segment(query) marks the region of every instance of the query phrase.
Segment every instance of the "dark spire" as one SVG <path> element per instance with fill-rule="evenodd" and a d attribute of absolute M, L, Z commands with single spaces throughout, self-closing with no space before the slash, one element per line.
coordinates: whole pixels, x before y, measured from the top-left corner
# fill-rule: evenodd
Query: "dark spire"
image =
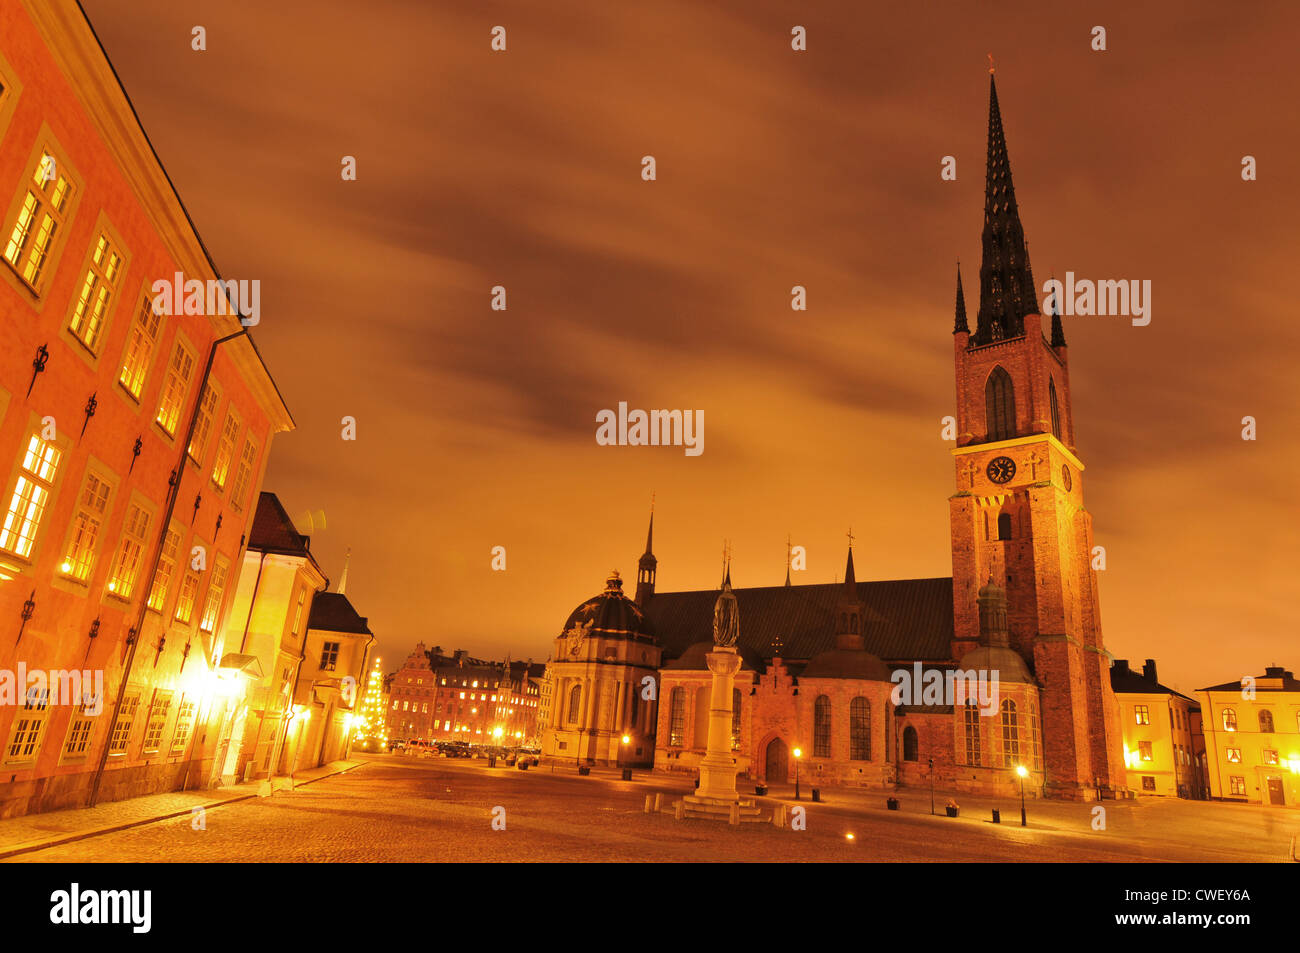
<path fill-rule="evenodd" d="M 1062 347 L 1067 347 L 1060 315 L 1060 303 L 1053 294 L 1053 309 L 1051 325 L 1051 345 L 1053 348 Z"/>
<path fill-rule="evenodd" d="M 786 588 L 792 586 L 791 579 L 791 566 L 792 552 L 791 545 L 792 541 L 788 533 L 787 544 L 787 553 L 786 566 L 787 570 L 785 584 Z"/>
<path fill-rule="evenodd" d="M 957 272 L 957 280 L 954 333 L 964 332 L 969 333 L 965 302 L 960 270 L 960 264 L 958 261 Z"/>
<path fill-rule="evenodd" d="M 848 551 L 844 584 L 846 589 L 853 591 L 856 598 L 856 583 L 851 543 Z"/>
<path fill-rule="evenodd" d="M 980 300 L 974 344 L 981 345 L 1024 335 L 1024 316 L 1038 312 L 1023 230 L 1018 212 L 994 78 L 990 68 L 990 94 L 986 196 L 980 277 Z"/>
<path fill-rule="evenodd" d="M 848 535 L 850 539 L 843 586 L 836 608 L 836 647 L 840 649 L 863 649 L 864 606 L 858 595 L 852 549 L 852 536 L 851 529 Z"/>

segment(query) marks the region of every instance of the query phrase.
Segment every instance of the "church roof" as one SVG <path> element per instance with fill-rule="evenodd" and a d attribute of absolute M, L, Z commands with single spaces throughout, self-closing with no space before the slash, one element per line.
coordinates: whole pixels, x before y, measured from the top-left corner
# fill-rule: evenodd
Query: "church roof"
<path fill-rule="evenodd" d="M 951 577 L 856 583 L 858 596 L 864 604 L 864 640 L 866 650 L 883 660 L 949 660 L 954 627 Z M 836 648 L 835 608 L 843 593 L 843 583 L 736 588 L 740 621 L 739 646 L 770 658 L 774 638 L 783 643 L 782 658 L 807 660 Z M 644 608 L 667 660 L 681 657 L 693 644 L 712 640 L 713 609 L 718 591 L 656 592 Z"/>
<path fill-rule="evenodd" d="M 253 522 L 248 536 L 248 548 L 259 551 L 306 557 L 310 557 L 309 548 L 309 537 L 298 532 L 275 493 L 261 491 L 259 496 Z"/>

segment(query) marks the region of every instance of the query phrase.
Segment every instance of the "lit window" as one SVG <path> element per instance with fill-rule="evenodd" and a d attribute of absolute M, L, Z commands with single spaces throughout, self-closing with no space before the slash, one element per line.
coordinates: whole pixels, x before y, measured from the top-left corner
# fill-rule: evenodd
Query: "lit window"
<path fill-rule="evenodd" d="M 36 534 L 48 503 L 62 453 L 54 444 L 41 439 L 39 435 L 32 435 L 29 440 L 3 525 L 0 529 L 0 547 L 23 558 L 29 557 L 33 548 Z"/>
<path fill-rule="evenodd" d="M 30 687 L 26 693 L 21 706 L 15 714 L 9 742 L 5 752 L 5 763 L 18 763 L 34 761 L 40 748 L 49 713 L 49 688 Z"/>
<path fill-rule="evenodd" d="M 120 254 L 107 234 L 101 232 L 91 254 L 86 273 L 69 322 L 69 331 L 93 354 L 97 354 L 101 337 L 122 265 Z"/>
<path fill-rule="evenodd" d="M 219 559 L 214 564 L 211 583 L 210 582 L 200 625 L 201 630 L 210 633 L 214 631 L 220 610 L 228 575 L 229 567 L 225 560 Z"/>
<path fill-rule="evenodd" d="M 256 454 L 256 446 L 252 439 L 245 439 L 230 496 L 231 505 L 237 510 L 242 510 L 244 505 L 243 497 L 248 487 Z"/>
<path fill-rule="evenodd" d="M 183 701 L 178 710 L 178 714 L 171 747 L 171 754 L 177 754 L 182 752 L 188 740 L 192 728 L 195 710 L 195 703 L 191 701 Z"/>
<path fill-rule="evenodd" d="M 968 701 L 962 708 L 964 732 L 965 736 L 966 764 L 979 766 L 981 762 L 981 731 L 979 709 L 974 701 Z"/>
<path fill-rule="evenodd" d="M 1135 723 L 1138 725 L 1149 725 L 1150 721 L 1148 705 L 1137 705 L 1135 708 Z"/>
<path fill-rule="evenodd" d="M 62 232 L 74 188 L 62 172 L 60 160 L 48 152 L 40 157 L 31 177 L 25 185 L 25 193 L 2 256 L 32 290 L 39 293 L 45 266 L 51 256 L 57 236 Z"/>
<path fill-rule="evenodd" d="M 218 443 L 211 478 L 213 483 L 219 490 L 224 488 L 227 478 L 239 427 L 239 421 L 232 409 L 227 414 Z"/>
<path fill-rule="evenodd" d="M 1018 715 L 1015 702 L 1006 698 L 1001 705 L 1001 722 L 1003 763 L 1005 767 L 1013 767 L 1018 765 L 1020 756 Z"/>
<path fill-rule="evenodd" d="M 129 333 L 118 381 L 130 396 L 138 400 L 141 395 L 159 333 L 162 317 L 155 309 L 151 298 L 146 292 L 142 297 Z"/>
<path fill-rule="evenodd" d="M 1274 724 L 1272 712 L 1267 710 L 1261 710 L 1258 715 L 1259 729 L 1260 733 L 1273 733 L 1274 729 Z"/>
<path fill-rule="evenodd" d="M 139 693 L 131 693 L 124 698 L 116 721 L 114 725 L 109 745 L 109 754 L 123 754 L 126 750 L 134 717 L 139 703 Z"/>
<path fill-rule="evenodd" d="M 188 624 L 191 620 L 199 586 L 198 574 L 191 572 L 186 572 L 183 578 L 181 587 L 177 602 L 174 616 L 175 620 L 183 624 Z"/>
<path fill-rule="evenodd" d="M 180 417 L 194 364 L 194 359 L 181 343 L 177 342 L 167 369 L 166 379 L 162 396 L 156 417 L 156 421 L 168 436 L 174 436 Z"/>
<path fill-rule="evenodd" d="M 170 578 L 175 566 L 181 535 L 180 530 L 174 527 L 168 529 L 148 600 L 148 607 L 161 612 L 165 602 Z"/>
<path fill-rule="evenodd" d="M 830 701 L 828 696 L 822 695 L 816 698 L 814 705 L 814 734 L 813 757 L 829 758 L 831 754 L 831 720 Z"/>
<path fill-rule="evenodd" d="M 336 666 L 340 648 L 340 643 L 336 641 L 323 643 L 319 669 L 327 671 L 333 671 Z M 427 704 L 425 709 L 427 712 Z"/>
<path fill-rule="evenodd" d="M 1237 730 L 1237 718 L 1235 710 L 1230 708 L 1225 708 L 1222 713 L 1223 725 L 1224 730 L 1229 732 Z"/>
<path fill-rule="evenodd" d="M 64 761 L 70 761 L 84 759 L 88 753 L 90 737 L 93 728 L 95 716 L 86 712 L 87 706 L 83 703 L 77 707 L 70 721 L 70 725 L 63 752 Z"/>
<path fill-rule="evenodd" d="M 1152 741 L 1139 741 L 1138 746 L 1139 756 L 1142 761 L 1153 761 Z"/>
<path fill-rule="evenodd" d="M 196 463 L 200 464 L 206 447 L 206 443 L 219 400 L 219 394 L 212 384 L 208 383 L 204 388 L 198 407 L 198 412 L 192 438 L 187 451 L 188 456 Z"/>
<path fill-rule="evenodd" d="M 129 599 L 133 593 L 140 566 L 151 515 L 141 506 L 133 502 L 129 506 L 122 537 L 111 571 L 108 586 L 109 592 L 124 599 Z"/>
<path fill-rule="evenodd" d="M 1230 794 L 1237 795 L 1246 796 L 1246 785 L 1245 778 L 1241 776 L 1230 776 Z"/>
<path fill-rule="evenodd" d="M 1279 765 L 1279 758 L 1278 751 L 1273 749 L 1263 749 L 1262 754 L 1262 762 L 1266 765 Z"/>
<path fill-rule="evenodd" d="M 159 691 L 155 694 L 155 699 L 150 709 L 147 721 L 143 745 L 143 753 L 157 752 L 167 719 L 172 697 L 172 692 Z"/>
<path fill-rule="evenodd" d="M 60 566 L 60 572 L 83 583 L 88 579 L 94 561 L 99 534 L 105 515 L 111 487 L 95 473 L 87 473 L 85 484 L 72 520 L 68 550 Z"/>
<path fill-rule="evenodd" d="M 1227 748 L 1227 760 L 1232 763 L 1241 763 L 1241 748 Z"/>

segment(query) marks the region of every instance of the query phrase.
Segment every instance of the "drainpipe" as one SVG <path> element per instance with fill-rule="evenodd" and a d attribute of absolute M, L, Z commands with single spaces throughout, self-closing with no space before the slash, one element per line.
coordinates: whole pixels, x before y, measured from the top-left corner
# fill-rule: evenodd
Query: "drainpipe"
<path fill-rule="evenodd" d="M 168 493 L 166 506 L 148 575 L 145 579 L 145 587 L 151 587 L 161 560 L 162 551 L 183 480 L 187 453 L 195 431 L 203 394 L 208 382 L 218 347 L 235 338 L 247 335 L 247 327 L 241 326 L 240 330 L 215 340 L 211 345 L 185 436 L 180 446 L 180 455 Z M 135 620 L 135 635 L 131 640 L 111 718 L 98 761 L 86 807 L 92 807 L 96 804 L 109 752 L 109 742 L 123 703 L 137 649 L 142 637 L 148 602 L 148 588 L 143 588 Z M 164 619 L 164 630 L 167 624 Z"/>
<path fill-rule="evenodd" d="M 358 708 L 358 702 L 362 701 L 368 692 L 368 661 L 370 648 L 375 643 L 375 637 L 371 633 L 363 649 L 360 670 L 358 677 L 358 689 L 354 696 L 352 711 L 354 721 Z M 349 760 L 354 737 L 353 730 L 354 726 L 348 729 L 345 744 L 342 751 L 342 760 Z M 361 687 L 360 683 L 362 678 L 367 679 L 365 687 Z M 437 698 L 436 670 L 435 672 L 435 701 Z"/>

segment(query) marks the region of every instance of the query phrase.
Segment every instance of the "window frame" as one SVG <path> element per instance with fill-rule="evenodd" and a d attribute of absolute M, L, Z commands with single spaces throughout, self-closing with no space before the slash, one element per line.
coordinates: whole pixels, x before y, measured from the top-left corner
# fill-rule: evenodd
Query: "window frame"
<path fill-rule="evenodd" d="M 10 204 L 0 225 L 0 273 L 36 312 L 42 313 L 48 301 L 51 279 L 58 270 L 60 262 L 69 240 L 85 188 L 83 179 L 73 164 L 66 159 L 68 152 L 61 145 L 48 124 L 43 121 Z M 72 190 L 63 208 L 59 210 L 55 235 L 43 258 L 36 282 L 31 284 L 21 273 L 20 266 L 9 261 L 5 254 L 36 173 L 46 156 L 51 156 Z M 30 250 L 24 244 L 22 258 Z"/>
<path fill-rule="evenodd" d="M 131 258 L 123 240 L 102 210 L 89 237 L 89 244 L 80 269 L 75 275 L 66 315 L 60 327 L 60 337 L 93 368 L 97 369 L 107 350 L 109 335 L 127 280 Z M 87 341 L 72 327 L 86 282 L 88 271 L 108 282 L 109 290 L 108 300 L 99 319 L 98 329 L 93 345 Z M 117 252 L 119 264 L 115 277 L 109 281 L 93 260 L 100 241 L 106 239 Z"/>

